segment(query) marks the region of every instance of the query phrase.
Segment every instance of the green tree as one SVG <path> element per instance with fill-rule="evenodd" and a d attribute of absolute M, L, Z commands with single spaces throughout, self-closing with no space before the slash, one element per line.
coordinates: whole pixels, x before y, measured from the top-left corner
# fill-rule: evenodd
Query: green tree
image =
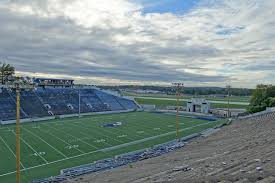
<path fill-rule="evenodd" d="M 259 112 L 264 110 L 268 107 L 275 107 L 275 86 L 271 85 L 264 85 L 262 84 L 257 86 L 256 91 L 255 89 L 251 98 L 249 108 L 249 112 L 252 113 Z"/>
<path fill-rule="evenodd" d="M 5 84 L 9 77 L 14 75 L 15 72 L 15 68 L 9 64 L 3 63 L 0 67 L 0 72 L 1 84 Z"/>

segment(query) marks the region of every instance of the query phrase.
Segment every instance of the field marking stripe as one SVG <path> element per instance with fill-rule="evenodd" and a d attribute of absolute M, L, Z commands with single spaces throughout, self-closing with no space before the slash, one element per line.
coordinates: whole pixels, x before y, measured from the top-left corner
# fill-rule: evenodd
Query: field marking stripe
<path fill-rule="evenodd" d="M 143 124 L 137 123 L 131 123 L 131 126 L 135 126 L 136 131 L 141 127 L 142 129 L 146 129 L 148 128 L 148 124 L 147 127 L 144 122 Z M 138 140 L 143 139 L 144 139 L 144 136 L 139 136 L 141 135 L 134 134 L 134 136 L 138 137 Z M 122 129 L 118 129 L 114 128 L 114 130 L 118 131 L 118 133 L 125 133 Z M 151 132 L 146 130 L 144 130 L 145 132 L 145 134 L 149 134 L 149 137 L 153 137 L 151 136 Z M 162 128 L 165 126 L 165 124 L 163 127 L 162 126 L 160 131 L 162 131 L 162 133 L 167 133 L 167 131 Z M 156 126 L 154 124 L 150 124 L 150 125 L 152 128 Z M 86 125 L 91 126 L 90 124 L 86 123 L 84 124 L 88 124 Z M 134 139 L 130 138 L 134 141 L 137 139 Z M 111 134 L 115 134 L 117 133 L 113 133 Z M 169 124 L 171 123 L 166 123 Z M 100 122 L 99 124 L 101 124 Z"/>
<path fill-rule="evenodd" d="M 38 138 L 52 148 L 64 157 L 67 158 L 67 156 L 54 147 L 43 139 L 35 134 L 29 130 L 23 127 L 22 129 L 23 129 L 27 131 L 34 136 Z"/>
<path fill-rule="evenodd" d="M 98 150 L 99 148 L 90 144 L 91 143 L 84 142 L 86 141 L 81 140 L 81 138 L 76 137 L 66 132 L 64 132 L 60 130 L 53 128 L 47 125 L 45 125 L 55 130 L 66 134 L 82 142 L 82 143 L 86 143 L 85 144 Z"/>
<path fill-rule="evenodd" d="M 119 129 L 115 128 L 112 128 L 117 131 L 119 132 L 117 133 L 111 132 L 107 130 L 103 129 L 101 130 L 103 130 L 107 133 L 117 136 L 121 135 L 121 133 L 125 134 L 125 133 L 129 134 L 129 132 L 125 132 Z M 127 135 L 126 139 L 134 141 L 135 139 L 132 138 L 128 136 Z M 88 124 L 84 126 L 89 127 L 93 127 L 89 124 L 85 123 L 82 125 L 86 124 Z M 130 134 L 136 136 L 137 138 L 138 136 L 134 134 Z M 97 129 L 100 129 L 98 126 Z M 121 140 L 117 140 L 115 141 L 119 141 Z M 139 137 L 141 137 L 140 135 Z M 124 143 L 123 141 L 122 143 Z"/>
<path fill-rule="evenodd" d="M 118 133 L 110 132 L 106 130 L 104 130 L 111 134 L 116 135 L 117 136 L 122 134 L 120 133 L 126 133 L 122 130 L 117 128 L 112 128 L 117 131 L 118 131 Z M 136 140 L 128 136 L 126 138 L 133 141 L 134 140 Z M 138 136 L 135 134 L 130 134 L 133 135 L 139 138 L 140 137 L 142 136 Z M 128 134 L 129 134 L 129 132 L 125 132 Z M 92 125 L 87 124 L 90 126 Z"/>
<path fill-rule="evenodd" d="M 50 132 L 46 131 L 39 130 L 50 135 L 54 137 L 55 138 L 56 138 L 66 144 L 70 146 L 71 146 L 73 145 L 60 138 Z M 86 153 L 85 152 L 77 148 L 75 149 L 82 153 Z"/>
<path fill-rule="evenodd" d="M 30 148 L 36 153 L 37 153 L 37 154 L 41 159 L 47 163 L 49 162 L 39 154 L 33 147 L 29 144 L 21 137 L 19 138 Z M 12 130 L 11 132 L 16 136 L 15 132 Z"/>
<path fill-rule="evenodd" d="M 88 137 L 90 135 L 86 133 L 86 132 L 78 131 L 87 137 Z M 112 145 L 106 142 L 102 142 L 109 146 L 113 146 Z M 91 137 L 92 139 L 97 140 L 95 137 Z M 108 138 L 109 138 L 109 137 L 102 135 L 103 137 Z M 74 125 L 78 127 L 80 126 Z M 125 143 L 123 142 L 122 142 L 120 143 Z M 85 137 L 84 136 L 84 138 L 85 138 Z M 82 140 L 82 139 L 81 138 L 81 140 Z M 87 135 L 88 135 L 88 136 L 87 136 Z"/>
<path fill-rule="evenodd" d="M 109 130 L 104 129 L 104 126 L 102 129 L 101 128 L 96 126 L 97 129 L 100 129 L 104 131 L 105 132 L 116 136 L 116 137 L 120 135 L 122 135 L 117 133 L 116 133 L 108 131 Z M 122 141 L 117 139 L 112 139 L 114 140 L 121 143 L 126 143 Z M 89 124 L 85 123 L 82 125 L 86 124 L 88 124 L 84 126 L 89 127 L 93 127 Z M 127 137 L 125 137 L 129 140 L 134 140 L 134 139 Z M 103 123 L 99 122 L 98 121 L 99 125 L 103 125 L 101 124 Z M 118 130 L 119 129 L 113 128 L 114 130 Z M 104 134 L 103 136 L 105 136 Z"/>
<path fill-rule="evenodd" d="M 111 132 L 107 130 L 103 129 L 100 130 L 103 130 L 107 133 L 117 136 L 121 135 L 121 133 L 125 133 L 123 130 L 119 129 L 113 128 L 115 130 L 119 132 L 117 133 Z M 129 140 L 135 141 L 137 139 L 130 138 L 129 136 L 125 137 Z M 88 127 L 93 127 L 95 126 L 91 126 L 91 125 L 87 123 L 83 123 L 83 125 L 86 124 L 88 125 L 84 125 Z M 139 138 L 143 138 L 144 137 L 134 134 L 130 134 L 133 135 Z M 102 125 L 102 122 L 98 122 L 99 125 Z M 95 128 L 99 129 L 101 128 L 97 127 Z M 119 141 L 121 140 L 117 140 L 115 141 Z M 127 131 L 126 133 L 129 134 Z M 122 143 L 124 143 L 123 141 Z"/>
<path fill-rule="evenodd" d="M 89 152 L 74 156 L 58 160 L 54 161 L 39 165 L 23 169 L 21 170 L 24 171 L 40 167 L 60 162 L 71 159 L 87 155 L 92 154 L 98 152 L 102 152 L 110 150 L 113 150 L 115 148 L 120 148 L 123 144 L 120 145 L 111 147 L 110 147 Z M 130 144 L 131 145 L 132 145 L 136 142 L 140 143 L 141 140 L 145 140 L 143 142 L 147 141 L 148 140 L 152 140 L 153 138 L 153 137 L 157 138 L 163 136 L 169 135 L 175 133 L 175 131 L 172 131 L 165 134 L 165 135 L 163 134 L 151 137 L 139 140 L 132 142 L 131 142 L 124 144 L 126 146 Z M 206 123 L 183 129 L 180 130 L 180 132 L 183 131 L 188 130 L 195 127 L 206 125 L 212 123 L 216 123 L 214 122 L 210 122 Z M 8 175 L 13 174 L 17 171 L 15 171 L 0 175 L 0 177 L 1 177 Z M 210 127 L 211 128 L 206 128 L 208 129 L 212 128 Z"/>
<path fill-rule="evenodd" d="M 1 135 L 0 137 L 1 139 L 6 146 L 13 155 L 16 159 L 16 156 L 12 150 L 2 137 Z M 21 161 L 20 162 L 21 166 L 25 169 L 25 168 Z"/>
<path fill-rule="evenodd" d="M 6 127 L 0 127 L 0 131 L 3 130 L 9 129 Z"/>
<path fill-rule="evenodd" d="M 131 125 L 136 126 L 138 128 L 142 127 L 140 128 L 145 129 L 144 132 L 147 134 L 151 134 L 151 130 L 149 131 L 146 130 L 146 128 L 147 130 L 149 125 L 151 128 L 155 128 L 158 123 L 156 122 L 155 121 L 153 125 L 150 121 L 150 123 L 146 123 L 142 121 L 137 122 L 139 123 L 131 123 Z M 161 126 L 161 130 L 159 131 L 162 131 L 164 133 L 168 132 L 162 128 L 166 126 L 165 125 L 164 123 L 163 126 Z M 159 118 L 161 118 L 161 116 L 159 116 L 155 115 L 156 119 Z M 140 137 L 142 136 L 139 135 L 135 135 Z M 171 123 L 166 122 L 165 123 L 169 124 Z"/>
<path fill-rule="evenodd" d="M 145 134 L 149 134 L 150 137 L 151 135 L 151 130 L 149 131 L 145 130 L 149 127 L 144 125 L 143 125 L 138 122 L 140 124 L 134 123 L 129 124 L 132 126 L 135 126 L 130 128 L 133 129 L 133 128 L 136 130 L 130 130 L 133 131 L 134 134 L 133 135 L 141 139 L 142 139 L 145 137 L 137 134 L 136 135 L 136 131 L 140 130 L 140 126 L 142 128 Z M 121 129 L 114 129 L 121 132 L 123 132 L 123 130 Z M 150 125 L 152 128 L 156 126 L 153 125 Z M 165 130 L 161 130 L 164 131 L 166 134 L 166 131 Z"/>
<path fill-rule="evenodd" d="M 120 143 L 125 143 L 126 142 L 120 141 L 120 140 L 112 139 Z M 104 136 L 105 138 L 111 139 L 110 137 L 104 135 L 106 135 L 100 134 L 101 136 Z M 110 133 L 110 134 L 116 135 L 116 136 L 120 134 L 114 134 L 114 133 L 110 133 L 110 132 L 104 130 L 107 133 Z M 81 126 L 77 126 L 77 125 L 71 124 L 75 126 L 80 127 L 80 128 L 87 129 Z M 88 126 L 85 125 L 87 128 Z M 99 128 L 97 128 L 98 130 Z M 87 134 L 86 132 L 85 134 Z M 129 139 L 130 141 L 131 139 Z M 84 125 L 84 124 L 83 124 Z M 110 144 L 109 144 L 110 145 Z"/>
<path fill-rule="evenodd" d="M 143 142 L 150 140 L 157 139 L 157 138 L 173 134 L 175 133 L 175 131 L 171 131 L 171 132 L 164 133 L 159 135 L 146 138 L 131 142 L 129 142 L 129 143 L 116 146 L 110 148 L 107 150 L 112 150 L 117 148 L 118 146 L 123 147 L 130 145 L 131 145 Z M 180 132 L 188 130 L 201 126 L 213 123 L 214 122 L 207 122 L 209 123 L 205 123 L 197 125 L 190 127 L 185 128 L 178 131 Z M 104 149 L 103 151 L 105 151 Z"/>

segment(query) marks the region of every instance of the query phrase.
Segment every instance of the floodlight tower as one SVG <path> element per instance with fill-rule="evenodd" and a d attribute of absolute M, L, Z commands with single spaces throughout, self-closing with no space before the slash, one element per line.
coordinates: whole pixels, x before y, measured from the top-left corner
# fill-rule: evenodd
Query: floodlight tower
<path fill-rule="evenodd" d="M 230 105 L 230 93 L 231 85 L 227 85 L 226 88 L 227 88 L 228 96 L 228 101 L 227 112 L 227 116 L 229 119 L 230 115 L 230 109 L 229 111 Z"/>
<path fill-rule="evenodd" d="M 78 90 L 78 115 L 79 119 L 81 115 L 81 100 L 80 91 L 80 87 Z"/>
<path fill-rule="evenodd" d="M 177 105 L 176 120 L 176 137 L 179 138 L 179 104 L 180 92 L 181 88 L 185 87 L 184 86 L 184 83 L 172 83 L 172 85 L 176 87 L 176 91 Z"/>
<path fill-rule="evenodd" d="M 34 85 L 30 83 L 25 82 L 21 80 L 17 80 L 11 84 L 6 85 L 7 87 L 16 91 L 16 183 L 20 183 L 21 182 L 21 178 L 20 165 L 21 164 L 20 157 L 20 93 L 22 89 L 27 89 L 25 90 L 33 89 L 34 87 Z"/>

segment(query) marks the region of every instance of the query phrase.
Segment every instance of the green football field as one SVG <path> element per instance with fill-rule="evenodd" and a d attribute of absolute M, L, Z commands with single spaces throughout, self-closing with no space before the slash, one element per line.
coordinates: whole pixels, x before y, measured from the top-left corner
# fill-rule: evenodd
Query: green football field
<path fill-rule="evenodd" d="M 175 116 L 166 114 L 141 112 L 126 113 L 102 115 L 90 116 L 78 118 L 59 119 L 36 123 L 28 123 L 21 125 L 21 158 L 22 182 L 28 182 L 36 179 L 45 178 L 59 174 L 61 169 L 68 168 L 94 162 L 94 161 L 111 157 L 128 152 L 146 148 L 175 139 Z M 0 126 L 0 183 L 15 183 L 15 125 L 8 126 Z M 196 133 L 215 126 L 222 123 L 223 119 L 214 122 L 180 116 L 180 136 L 182 137 Z M 114 122 L 122 122 L 121 126 L 112 128 L 104 127 L 101 125 Z"/>

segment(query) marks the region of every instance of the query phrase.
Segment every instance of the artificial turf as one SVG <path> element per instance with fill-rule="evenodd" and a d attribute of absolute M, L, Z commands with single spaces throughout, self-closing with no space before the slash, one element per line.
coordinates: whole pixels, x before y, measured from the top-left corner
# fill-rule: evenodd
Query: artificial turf
<path fill-rule="evenodd" d="M 116 156 L 120 154 L 142 149 L 173 140 L 176 138 L 175 133 L 175 116 L 159 113 L 137 112 L 126 113 L 99 115 L 74 118 L 59 119 L 41 122 L 31 123 L 26 123 L 21 125 L 21 178 L 23 183 L 33 180 L 53 176 L 59 174 L 59 170 L 93 162 L 102 159 Z M 0 182 L 11 183 L 15 182 L 15 125 L 9 125 L 7 126 L 0 126 Z M 218 120 L 213 122 L 181 116 L 180 117 L 180 137 L 182 137 L 208 129 L 222 123 L 224 120 Z M 105 123 L 122 122 L 122 126 L 110 128 L 103 126 Z"/>

